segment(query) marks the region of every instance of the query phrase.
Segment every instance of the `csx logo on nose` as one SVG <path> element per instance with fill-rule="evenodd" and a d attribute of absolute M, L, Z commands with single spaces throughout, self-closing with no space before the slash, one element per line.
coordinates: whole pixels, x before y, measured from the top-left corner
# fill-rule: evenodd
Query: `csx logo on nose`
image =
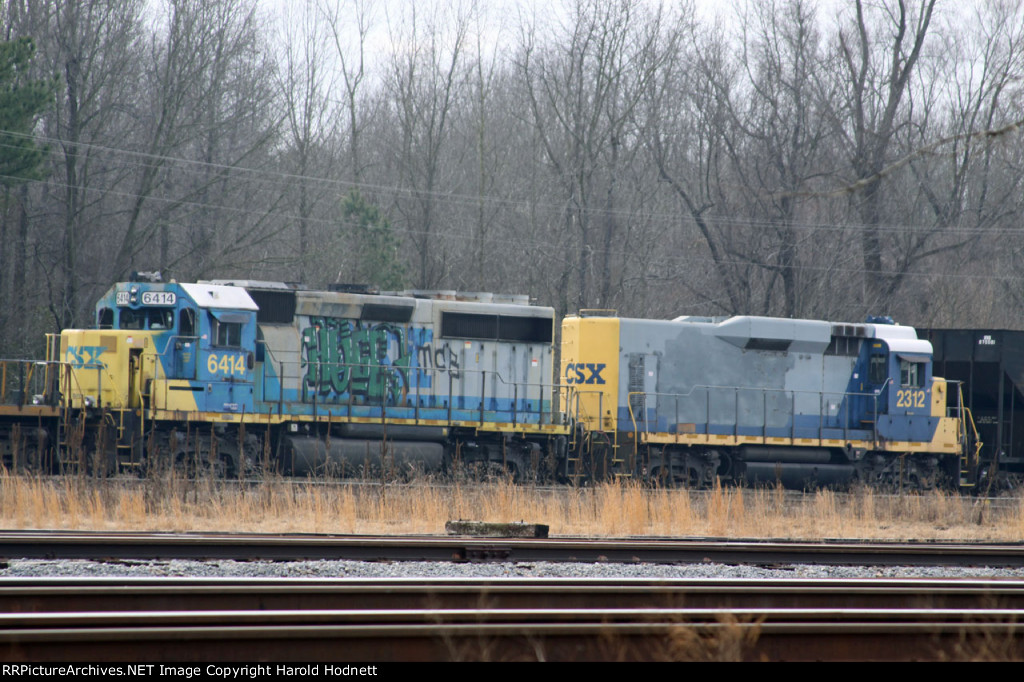
<path fill-rule="evenodd" d="M 108 349 L 104 346 L 69 346 L 67 350 L 67 355 L 68 361 L 74 368 L 79 369 L 86 367 L 96 368 L 97 367 L 106 367 L 105 363 L 100 360 L 100 356 Z"/>
<path fill-rule="evenodd" d="M 571 363 L 566 366 L 565 374 L 566 382 L 570 384 L 605 384 L 605 379 L 601 376 L 601 372 L 606 368 L 606 363 Z"/>

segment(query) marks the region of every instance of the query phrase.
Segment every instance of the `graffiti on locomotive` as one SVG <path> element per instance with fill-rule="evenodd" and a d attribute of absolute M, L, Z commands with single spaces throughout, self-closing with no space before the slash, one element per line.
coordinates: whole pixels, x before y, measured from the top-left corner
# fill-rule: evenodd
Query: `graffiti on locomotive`
<path fill-rule="evenodd" d="M 446 371 L 455 379 L 459 379 L 459 357 L 447 342 L 434 346 L 432 328 L 405 326 L 389 323 L 366 323 L 348 318 L 310 317 L 308 326 L 302 330 L 303 365 L 306 386 L 317 393 L 320 399 L 339 402 L 355 396 L 375 403 L 398 404 L 411 392 L 433 388 L 436 370 Z"/>

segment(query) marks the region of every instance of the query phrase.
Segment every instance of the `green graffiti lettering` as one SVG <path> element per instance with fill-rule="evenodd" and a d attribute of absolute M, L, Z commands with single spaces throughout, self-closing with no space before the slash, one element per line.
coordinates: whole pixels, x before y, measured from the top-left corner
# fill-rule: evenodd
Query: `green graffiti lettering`
<path fill-rule="evenodd" d="M 353 397 L 363 399 L 372 404 L 397 404 L 404 399 L 409 389 L 409 369 L 414 365 L 415 349 L 410 348 L 407 338 L 407 330 L 399 326 L 387 323 L 364 326 L 358 321 L 340 318 L 310 317 L 310 325 L 302 331 L 306 387 L 317 392 L 320 398 L 329 400 Z"/>

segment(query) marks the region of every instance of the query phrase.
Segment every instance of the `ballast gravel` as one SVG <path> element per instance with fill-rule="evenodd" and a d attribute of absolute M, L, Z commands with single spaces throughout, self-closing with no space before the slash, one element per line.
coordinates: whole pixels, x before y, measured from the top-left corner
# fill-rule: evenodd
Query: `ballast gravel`
<path fill-rule="evenodd" d="M 185 560 L 153 561 L 35 560 L 9 560 L 0 564 L 0 577 L 151 577 L 155 576 L 178 577 L 387 578 L 552 578 L 643 578 L 652 579 L 697 578 L 731 579 L 910 578 L 1024 578 L 1024 569 L 929 567 L 872 567 L 799 565 L 765 568 L 756 566 L 703 563 L 670 565 L 661 564 L 567 563 L 532 562 L 506 563 L 310 561 L 286 562 L 193 561 Z"/>

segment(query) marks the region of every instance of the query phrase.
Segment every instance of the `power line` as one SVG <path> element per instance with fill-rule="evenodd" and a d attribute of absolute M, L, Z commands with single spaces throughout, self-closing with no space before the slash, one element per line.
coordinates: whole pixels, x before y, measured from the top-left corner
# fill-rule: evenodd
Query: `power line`
<path fill-rule="evenodd" d="M 442 190 L 423 190 L 413 187 L 344 180 L 229 164 L 201 161 L 174 156 L 148 153 L 89 143 L 75 142 L 74 146 L 140 159 L 132 166 L 138 168 L 161 168 L 167 162 L 203 170 L 213 170 L 263 178 L 274 187 L 285 188 L 299 182 L 333 188 L 342 193 L 354 189 L 380 193 L 396 201 L 400 199 L 427 199 L 465 208 L 478 208 L 481 202 L 515 211 L 539 211 L 550 215 L 565 216 L 567 204 L 521 198 L 497 197 L 492 195 L 468 194 Z M 939 232 L 956 236 L 1016 234 L 1021 230 L 1015 227 L 991 227 L 958 225 L 936 226 L 920 226 L 888 223 L 875 225 L 851 222 L 837 223 L 807 221 L 781 222 L 770 219 L 746 218 L 709 214 L 702 217 L 705 222 L 724 230 L 744 227 L 825 231 L 874 231 L 893 234 L 925 234 Z M 643 219 L 654 222 L 673 223 L 692 220 L 685 212 L 610 210 L 599 208 L 574 208 L 569 212 L 590 217 L 614 217 L 618 219 Z M 171 204 L 176 200 L 150 195 L 141 195 L 126 191 L 87 187 L 77 187 L 89 191 L 104 192 L 131 199 L 162 200 Z M 845 189 L 803 193 L 804 196 L 836 196 L 846 193 Z M 44 136 L 35 138 L 49 143 L 70 144 L 63 140 Z M 0 131 L 0 135 L 32 137 L 24 134 Z M 229 206 L 208 204 L 221 210 L 230 210 Z M 201 203 L 185 201 L 186 206 L 205 206 Z M 67 188 L 65 184 L 46 179 L 51 184 Z"/>

